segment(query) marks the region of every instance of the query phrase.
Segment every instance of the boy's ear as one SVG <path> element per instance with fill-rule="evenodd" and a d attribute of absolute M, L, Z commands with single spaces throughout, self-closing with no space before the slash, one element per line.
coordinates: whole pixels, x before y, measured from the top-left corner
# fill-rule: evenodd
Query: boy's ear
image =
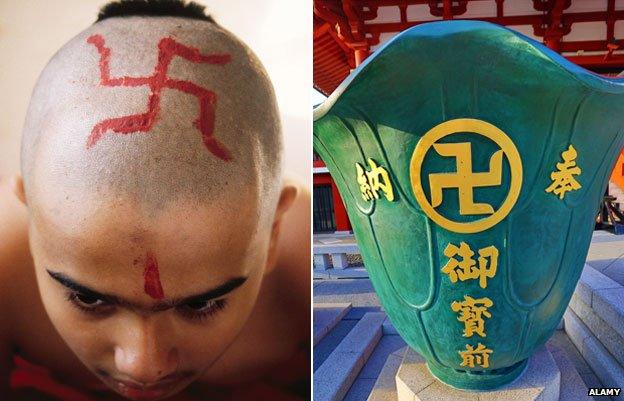
<path fill-rule="evenodd" d="M 27 205 L 24 186 L 23 180 L 22 176 L 18 174 L 13 176 L 10 182 L 11 189 L 15 195 L 19 200 L 22 204 Z"/>
<path fill-rule="evenodd" d="M 264 273 L 268 273 L 272 271 L 276 264 L 278 255 L 277 251 L 279 239 L 279 234 L 282 222 L 283 222 L 285 213 L 289 210 L 297 196 L 298 190 L 294 185 L 285 184 L 282 189 L 276 210 L 272 226 L 266 268 Z"/>

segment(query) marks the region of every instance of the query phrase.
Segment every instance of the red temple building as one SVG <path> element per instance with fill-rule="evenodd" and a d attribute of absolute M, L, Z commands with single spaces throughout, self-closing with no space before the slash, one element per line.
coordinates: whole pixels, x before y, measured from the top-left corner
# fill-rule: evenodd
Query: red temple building
<path fill-rule="evenodd" d="M 486 21 L 506 26 L 543 43 L 578 65 L 599 74 L 614 76 L 624 70 L 624 0 L 314 0 L 313 77 L 315 89 L 327 96 L 347 77 L 349 73 L 378 48 L 398 33 L 413 26 L 432 21 L 457 19 Z M 314 204 L 314 232 L 350 231 L 351 227 L 340 195 L 323 162 L 314 154 L 313 166 Z M 624 157 L 620 156 L 611 178 L 613 183 L 624 188 Z"/>

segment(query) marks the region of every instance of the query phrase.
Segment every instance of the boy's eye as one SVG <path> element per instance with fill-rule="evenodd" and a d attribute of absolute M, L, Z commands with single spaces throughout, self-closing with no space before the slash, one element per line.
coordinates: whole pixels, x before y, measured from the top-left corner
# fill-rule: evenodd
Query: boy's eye
<path fill-rule="evenodd" d="M 220 299 L 218 300 L 213 300 L 190 302 L 180 306 L 177 309 L 183 316 L 192 320 L 196 319 L 199 320 L 206 318 L 215 314 L 224 308 L 226 304 L 226 299 Z"/>
<path fill-rule="evenodd" d="M 106 315 L 110 313 L 115 307 L 106 301 L 99 298 L 95 296 L 85 294 L 78 292 L 70 292 L 68 295 L 68 300 L 73 306 L 77 308 L 81 311 L 87 313 L 95 315 Z"/>
<path fill-rule="evenodd" d="M 74 301 L 79 304 L 86 307 L 96 307 L 101 305 L 104 304 L 104 301 L 96 297 L 79 293 L 75 293 L 74 297 Z"/>
<path fill-rule="evenodd" d="M 187 303 L 185 306 L 197 312 L 201 312 L 206 310 L 210 308 L 214 305 L 214 301 L 203 301 L 199 302 L 195 302 Z"/>

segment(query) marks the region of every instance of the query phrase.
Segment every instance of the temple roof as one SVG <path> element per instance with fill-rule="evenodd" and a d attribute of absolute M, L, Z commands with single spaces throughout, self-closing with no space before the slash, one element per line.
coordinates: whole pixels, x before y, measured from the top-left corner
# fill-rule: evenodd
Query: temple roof
<path fill-rule="evenodd" d="M 489 0 L 314 0 L 314 62 L 313 73 L 314 87 L 324 94 L 329 94 L 346 78 L 350 71 L 378 48 L 401 31 L 418 24 L 445 19 L 482 20 L 507 26 L 544 44 L 580 66 L 602 74 L 615 75 L 624 69 L 624 0 L 535 0 L 531 1 Z"/>

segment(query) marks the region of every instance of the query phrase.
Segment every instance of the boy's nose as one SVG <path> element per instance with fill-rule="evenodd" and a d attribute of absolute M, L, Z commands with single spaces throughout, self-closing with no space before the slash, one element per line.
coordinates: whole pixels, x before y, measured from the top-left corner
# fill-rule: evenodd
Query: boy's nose
<path fill-rule="evenodd" d="M 116 368 L 122 377 L 138 384 L 150 385 L 155 383 L 167 376 L 176 372 L 179 362 L 179 357 L 177 349 L 171 345 L 167 335 L 158 329 L 155 319 L 141 319 L 134 325 L 126 330 L 123 336 L 115 347 L 114 356 Z"/>

